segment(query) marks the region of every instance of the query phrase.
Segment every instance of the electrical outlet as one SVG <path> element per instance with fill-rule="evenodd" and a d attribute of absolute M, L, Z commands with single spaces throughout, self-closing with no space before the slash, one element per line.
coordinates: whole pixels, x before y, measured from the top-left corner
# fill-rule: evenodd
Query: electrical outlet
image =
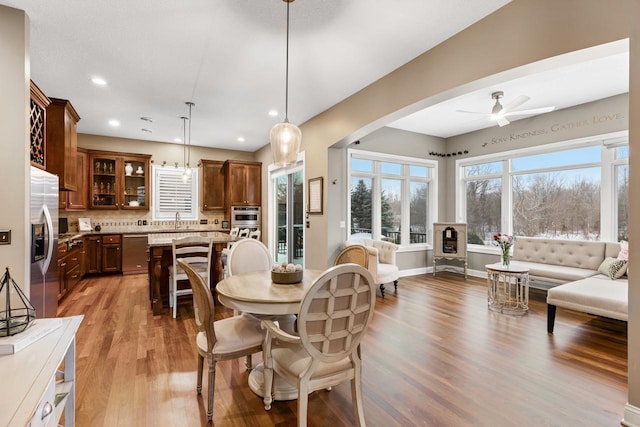
<path fill-rule="evenodd" d="M 0 244 L 6 245 L 11 244 L 11 230 L 0 230 Z"/>

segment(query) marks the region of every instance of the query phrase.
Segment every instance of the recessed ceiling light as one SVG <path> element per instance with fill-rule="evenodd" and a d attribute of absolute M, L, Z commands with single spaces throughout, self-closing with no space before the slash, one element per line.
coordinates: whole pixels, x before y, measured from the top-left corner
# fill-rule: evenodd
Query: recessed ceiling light
<path fill-rule="evenodd" d="M 151 123 L 153 122 L 153 119 L 149 117 L 140 117 L 141 120 Z"/>
<path fill-rule="evenodd" d="M 174 138 L 173 141 L 177 143 L 181 143 L 182 141 L 182 139 L 180 138 Z"/>
<path fill-rule="evenodd" d="M 100 86 L 104 86 L 108 83 L 103 78 L 99 77 L 94 77 L 90 80 L 95 84 Z"/>
<path fill-rule="evenodd" d="M 274 117 L 278 116 L 278 111 L 276 110 L 270 110 L 268 114 L 270 114 L 268 115 Z"/>
<path fill-rule="evenodd" d="M 145 128 L 141 128 L 141 131 L 149 133 L 152 133 L 153 131 L 151 129 Z"/>
<path fill-rule="evenodd" d="M 237 138 L 237 141 L 240 142 L 245 142 L 245 138 L 241 136 Z"/>
<path fill-rule="evenodd" d="M 108 121 L 109 125 L 113 127 L 117 127 L 120 126 L 120 122 L 118 120 L 112 119 Z"/>

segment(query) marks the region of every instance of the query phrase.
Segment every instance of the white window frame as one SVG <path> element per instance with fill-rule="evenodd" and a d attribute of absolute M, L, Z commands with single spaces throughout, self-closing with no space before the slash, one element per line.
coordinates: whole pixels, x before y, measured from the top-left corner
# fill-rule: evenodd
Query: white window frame
<path fill-rule="evenodd" d="M 432 229 L 431 224 L 436 221 L 438 209 L 438 161 L 432 160 L 353 149 L 347 149 L 347 161 L 348 177 L 346 185 L 346 199 L 347 237 L 350 237 L 351 211 L 351 182 L 353 177 L 364 177 L 372 179 L 372 193 L 373 197 L 372 204 L 372 239 L 380 239 L 381 219 L 381 189 L 380 180 L 387 178 L 401 181 L 401 193 L 402 210 L 400 248 L 432 248 Z M 408 243 L 410 239 L 410 181 L 424 181 L 428 186 L 428 198 L 426 232 L 426 243 Z M 374 172 L 351 171 L 351 160 L 354 157 L 361 159 L 374 161 Z M 402 165 L 402 175 L 384 174 L 380 173 L 380 162 L 398 163 Z M 427 177 L 423 179 L 410 176 L 409 165 L 422 166 L 427 168 Z"/>
<path fill-rule="evenodd" d="M 182 181 L 182 177 L 185 169 L 181 167 L 173 167 L 157 165 L 152 165 L 152 186 L 153 190 L 152 209 L 152 220 L 176 220 L 178 212 L 181 221 L 186 220 L 198 220 L 199 201 L 198 182 L 199 176 L 197 168 L 191 168 L 191 177 L 184 186 L 178 186 L 185 190 L 189 191 L 188 195 L 191 199 L 191 203 L 187 209 L 177 208 L 168 209 L 161 205 L 162 199 L 160 194 L 161 188 L 160 180 L 164 177 L 170 177 Z M 176 188 L 177 192 L 181 188 Z"/>
<path fill-rule="evenodd" d="M 456 160 L 456 184 L 455 188 L 456 212 L 456 219 L 461 222 L 466 222 L 466 182 L 471 180 L 495 178 L 500 177 L 502 182 L 501 224 L 503 229 L 496 231 L 512 234 L 512 220 L 511 199 L 512 195 L 511 178 L 516 175 L 529 174 L 542 171 L 546 173 L 565 170 L 592 167 L 600 167 L 601 171 L 600 189 L 601 193 L 600 201 L 601 205 L 600 236 L 600 241 L 617 241 L 617 192 L 615 188 L 616 182 L 614 174 L 616 165 L 628 164 L 628 159 L 614 159 L 614 152 L 612 148 L 628 144 L 628 131 L 608 134 L 513 150 L 470 158 Z M 578 165 L 568 165 L 564 167 L 544 168 L 515 172 L 511 172 L 511 159 L 526 156 L 598 145 L 601 147 L 601 161 L 596 163 L 586 163 Z M 489 162 L 503 161 L 503 169 L 501 173 L 477 177 L 465 177 L 465 167 Z M 488 253 L 499 253 L 498 248 L 493 246 L 469 244 L 467 249 L 471 252 Z"/>

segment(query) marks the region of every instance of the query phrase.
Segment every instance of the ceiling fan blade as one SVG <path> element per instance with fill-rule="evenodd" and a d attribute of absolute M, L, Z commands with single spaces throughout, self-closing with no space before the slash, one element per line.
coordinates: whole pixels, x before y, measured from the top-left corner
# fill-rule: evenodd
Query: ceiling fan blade
<path fill-rule="evenodd" d="M 555 106 L 548 106 L 550 107 L 545 107 L 533 109 L 516 111 L 512 111 L 504 113 L 505 116 L 522 115 L 534 115 L 541 114 L 553 111 L 555 108 Z"/>
<path fill-rule="evenodd" d="M 529 100 L 530 100 L 530 97 L 524 95 L 520 95 L 513 100 L 509 103 L 505 105 L 501 111 L 501 114 L 506 114 L 511 111 L 523 104 Z"/>
<path fill-rule="evenodd" d="M 510 122 L 503 116 L 497 119 L 498 126 L 502 127 L 509 124 Z"/>
<path fill-rule="evenodd" d="M 491 114 L 484 112 L 473 111 L 463 110 L 456 110 L 456 112 L 472 114 L 476 114 L 481 115 L 490 116 Z"/>

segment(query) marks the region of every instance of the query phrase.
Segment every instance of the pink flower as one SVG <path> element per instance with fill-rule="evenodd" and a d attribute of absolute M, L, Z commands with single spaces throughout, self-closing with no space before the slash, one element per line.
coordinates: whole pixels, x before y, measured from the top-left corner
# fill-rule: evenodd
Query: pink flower
<path fill-rule="evenodd" d="M 497 233 L 493 235 L 493 240 L 496 245 L 501 247 L 501 248 L 503 252 L 508 251 L 511 246 L 515 243 L 515 237 L 502 233 Z"/>

